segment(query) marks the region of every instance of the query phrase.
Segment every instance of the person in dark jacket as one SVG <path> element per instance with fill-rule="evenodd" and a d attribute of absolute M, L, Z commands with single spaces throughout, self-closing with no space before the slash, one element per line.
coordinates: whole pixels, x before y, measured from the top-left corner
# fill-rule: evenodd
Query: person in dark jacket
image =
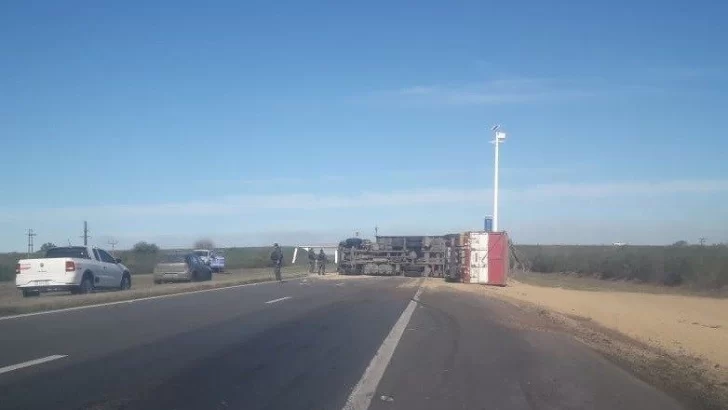
<path fill-rule="evenodd" d="M 317 257 L 315 252 L 313 248 L 309 248 L 308 253 L 309 273 L 314 273 L 315 269 L 316 259 Z"/>
<path fill-rule="evenodd" d="M 274 272 L 276 280 L 282 281 L 281 273 L 281 269 L 283 261 L 283 255 L 281 250 L 278 244 L 274 242 L 274 248 L 272 252 L 270 258 L 272 262 L 273 260 L 274 266 Z"/>
<path fill-rule="evenodd" d="M 320 251 L 318 255 L 318 264 L 319 262 L 318 270 L 318 274 L 321 275 L 325 275 L 326 256 L 322 248 Z"/>

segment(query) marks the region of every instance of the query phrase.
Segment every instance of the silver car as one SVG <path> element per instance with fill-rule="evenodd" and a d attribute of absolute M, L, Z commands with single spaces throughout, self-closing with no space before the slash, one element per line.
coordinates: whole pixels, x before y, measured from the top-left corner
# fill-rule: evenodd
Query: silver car
<path fill-rule="evenodd" d="M 159 284 L 164 282 L 187 281 L 204 281 L 212 279 L 212 269 L 206 264 L 196 255 L 192 253 L 187 254 L 183 253 L 174 253 L 163 256 L 163 260 L 154 267 L 154 283 Z"/>

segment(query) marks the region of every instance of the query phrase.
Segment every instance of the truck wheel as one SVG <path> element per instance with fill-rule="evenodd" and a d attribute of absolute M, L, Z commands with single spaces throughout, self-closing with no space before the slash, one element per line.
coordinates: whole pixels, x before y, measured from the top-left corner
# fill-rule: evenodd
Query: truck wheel
<path fill-rule="evenodd" d="M 39 290 L 31 290 L 23 289 L 22 292 L 23 297 L 33 297 L 41 295 Z"/>
<path fill-rule="evenodd" d="M 122 291 L 131 289 L 131 279 L 129 274 L 124 274 L 121 280 L 120 287 L 121 292 Z"/>
<path fill-rule="evenodd" d="M 154 284 L 162 284 L 162 280 L 158 279 L 154 279 Z"/>
<path fill-rule="evenodd" d="M 83 277 L 83 279 L 79 287 L 79 293 L 84 294 L 92 293 L 94 288 L 92 275 L 88 275 Z"/>

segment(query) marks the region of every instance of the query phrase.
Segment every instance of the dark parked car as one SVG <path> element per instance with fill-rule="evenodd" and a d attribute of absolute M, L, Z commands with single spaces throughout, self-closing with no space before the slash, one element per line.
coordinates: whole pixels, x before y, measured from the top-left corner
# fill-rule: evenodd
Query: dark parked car
<path fill-rule="evenodd" d="M 164 256 L 161 262 L 156 265 L 154 271 L 154 283 L 159 284 L 164 282 L 183 281 L 204 281 L 212 279 L 212 269 L 206 264 L 195 254 L 173 253 Z"/>

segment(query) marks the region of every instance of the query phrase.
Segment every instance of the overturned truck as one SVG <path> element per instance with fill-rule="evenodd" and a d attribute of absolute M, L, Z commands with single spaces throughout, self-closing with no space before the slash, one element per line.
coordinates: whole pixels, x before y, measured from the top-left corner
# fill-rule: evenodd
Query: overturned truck
<path fill-rule="evenodd" d="M 444 277 L 448 268 L 451 248 L 455 235 L 446 235 L 442 236 L 377 236 L 374 241 L 358 238 L 351 238 L 341 242 L 338 249 L 340 257 L 340 261 L 338 267 L 339 273 L 354 275 L 360 274 L 392 276 L 396 275 L 438 277 Z"/>
<path fill-rule="evenodd" d="M 437 236 L 377 236 L 374 242 L 359 238 L 351 238 L 340 242 L 338 249 L 340 259 L 338 267 L 339 274 L 363 275 L 443 277 L 448 280 L 470 283 L 505 285 L 507 274 L 510 268 L 510 253 L 511 245 L 506 232 L 488 232 L 477 231 Z"/>

